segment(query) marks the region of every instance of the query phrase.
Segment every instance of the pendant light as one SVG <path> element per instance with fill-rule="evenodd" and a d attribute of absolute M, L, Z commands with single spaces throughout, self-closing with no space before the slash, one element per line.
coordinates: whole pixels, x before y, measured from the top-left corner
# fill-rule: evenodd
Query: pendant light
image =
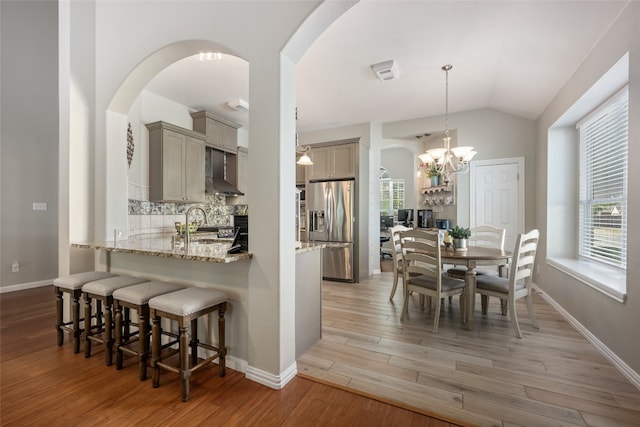
<path fill-rule="evenodd" d="M 299 146 L 298 135 L 297 131 L 295 135 L 296 149 L 296 153 L 303 153 L 301 157 L 295 162 L 300 165 L 307 166 L 314 165 L 307 153 L 309 152 L 311 146 Z M 296 106 L 295 112 L 295 116 L 296 122 L 298 119 L 298 110 Z"/>
<path fill-rule="evenodd" d="M 450 147 L 450 139 L 448 125 L 448 72 L 452 69 L 452 65 L 445 65 L 441 68 L 445 73 L 445 129 L 443 141 L 445 146 L 427 150 L 426 152 L 418 156 L 427 170 L 431 169 L 434 165 L 437 173 L 441 175 L 446 183 L 450 181 L 452 176 L 458 173 L 463 173 L 468 171 L 469 167 L 469 161 L 478 153 L 470 146 Z"/>

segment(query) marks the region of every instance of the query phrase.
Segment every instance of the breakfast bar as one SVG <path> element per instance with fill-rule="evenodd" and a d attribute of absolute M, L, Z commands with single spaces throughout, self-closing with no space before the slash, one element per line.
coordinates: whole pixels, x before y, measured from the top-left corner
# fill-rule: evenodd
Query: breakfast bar
<path fill-rule="evenodd" d="M 72 248 L 95 250 L 96 269 L 116 273 L 148 278 L 149 280 L 174 282 L 190 287 L 203 287 L 225 292 L 228 296 L 228 306 L 226 316 L 227 327 L 228 367 L 244 372 L 249 356 L 249 333 L 247 328 L 250 312 L 248 303 L 250 295 L 248 282 L 249 270 L 252 266 L 253 255 L 249 252 L 227 254 L 233 240 L 226 238 L 218 238 L 215 234 L 197 233 L 192 237 L 186 251 L 184 239 L 175 233 L 150 233 L 131 236 L 127 239 L 101 242 L 72 242 Z M 295 249 L 296 265 L 296 279 L 292 289 L 295 293 L 297 311 L 295 319 L 296 357 L 302 354 L 321 337 L 322 250 L 325 245 L 314 243 L 303 243 Z M 214 323 L 209 319 L 201 330 L 207 332 L 209 341 L 216 342 Z"/>

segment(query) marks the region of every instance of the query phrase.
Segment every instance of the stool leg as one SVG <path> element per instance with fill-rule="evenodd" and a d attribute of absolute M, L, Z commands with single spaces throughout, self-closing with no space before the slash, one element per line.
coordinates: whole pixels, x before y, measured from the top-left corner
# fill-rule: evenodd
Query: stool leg
<path fill-rule="evenodd" d="M 225 319 L 226 303 L 222 303 L 218 309 L 219 317 L 218 321 L 219 333 L 219 342 L 218 346 L 219 358 L 219 373 L 220 377 L 224 377 L 226 372 L 225 369 L 226 343 L 225 345 Z"/>
<path fill-rule="evenodd" d="M 188 357 L 188 327 L 180 324 L 179 329 L 179 341 L 180 373 L 182 393 L 182 398 L 183 402 L 187 402 L 190 396 L 189 383 L 190 372 Z"/>
<path fill-rule="evenodd" d="M 92 335 L 91 305 L 92 301 L 91 297 L 88 295 L 84 295 L 84 323 L 85 323 L 84 327 L 85 331 L 84 340 L 84 348 L 85 358 L 89 358 L 91 354 L 91 341 L 89 337 Z"/>
<path fill-rule="evenodd" d="M 131 326 L 130 311 L 128 307 L 127 307 L 124 312 L 124 338 L 126 341 L 130 340 L 131 330 Z"/>
<path fill-rule="evenodd" d="M 159 386 L 159 367 L 157 364 L 158 360 L 159 362 L 161 344 L 160 339 L 161 334 L 160 323 L 160 317 L 155 314 L 155 310 L 151 312 L 152 326 L 152 362 L 153 372 L 152 377 L 153 387 L 156 388 Z"/>
<path fill-rule="evenodd" d="M 198 357 L 197 353 L 198 349 L 198 343 L 199 341 L 197 337 L 197 318 L 191 321 L 191 339 L 189 344 L 191 353 L 191 363 L 194 367 L 198 362 Z"/>
<path fill-rule="evenodd" d="M 111 297 L 107 297 L 105 304 L 104 311 L 105 315 L 104 324 L 104 334 L 105 356 L 105 362 L 106 366 L 112 366 L 113 344 L 113 340 L 112 329 L 113 325 L 112 312 L 112 306 Z"/>
<path fill-rule="evenodd" d="M 139 379 L 142 381 L 146 380 L 147 376 L 147 364 L 149 347 L 148 318 L 148 306 L 141 308 L 138 313 L 139 331 L 138 330 L 139 346 L 139 350 L 140 354 L 139 359 Z"/>
<path fill-rule="evenodd" d="M 120 347 L 123 343 L 122 338 L 122 307 L 118 302 L 114 303 L 115 319 L 115 327 L 114 325 L 115 333 L 116 361 L 116 369 L 118 370 L 122 369 L 123 363 L 123 353 Z"/>
<path fill-rule="evenodd" d="M 63 324 L 63 292 L 58 287 L 54 287 L 55 292 L 56 296 L 56 320 L 57 342 L 57 346 L 62 346 L 64 341 L 64 332 L 62 328 Z"/>
<path fill-rule="evenodd" d="M 72 312 L 73 336 L 73 341 L 74 353 L 80 353 L 80 339 L 81 335 L 80 324 L 80 305 L 79 301 L 81 293 L 74 291 L 72 299 L 72 306 L 71 304 Z"/>

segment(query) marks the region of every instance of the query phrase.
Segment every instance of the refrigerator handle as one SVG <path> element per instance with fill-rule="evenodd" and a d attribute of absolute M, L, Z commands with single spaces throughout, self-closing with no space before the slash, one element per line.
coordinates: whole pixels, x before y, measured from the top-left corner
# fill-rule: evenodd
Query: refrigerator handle
<path fill-rule="evenodd" d="M 333 219 L 335 214 L 334 209 L 334 197 L 332 188 L 329 186 L 327 186 L 325 195 L 326 199 L 327 221 L 327 230 L 330 237 L 333 233 Z"/>

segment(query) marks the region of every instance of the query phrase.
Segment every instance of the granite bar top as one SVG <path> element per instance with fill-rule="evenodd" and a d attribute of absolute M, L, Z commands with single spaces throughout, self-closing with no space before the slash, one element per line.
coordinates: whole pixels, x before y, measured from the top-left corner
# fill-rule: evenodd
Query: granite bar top
<path fill-rule="evenodd" d="M 326 244 L 322 243 L 312 242 L 297 242 L 299 246 L 296 247 L 296 254 L 308 252 L 325 248 Z"/>
<path fill-rule="evenodd" d="M 229 263 L 252 258 L 252 253 L 241 253 L 227 254 L 227 250 L 231 245 L 232 240 L 210 236 L 206 236 L 206 242 L 202 240 L 204 236 L 194 236 L 190 242 L 188 253 L 185 252 L 183 239 L 177 237 L 175 233 L 165 234 L 152 234 L 135 235 L 126 240 L 99 242 L 86 242 L 72 243 L 71 247 L 97 249 L 114 252 L 149 255 L 161 257 L 184 259 L 216 263 Z"/>

